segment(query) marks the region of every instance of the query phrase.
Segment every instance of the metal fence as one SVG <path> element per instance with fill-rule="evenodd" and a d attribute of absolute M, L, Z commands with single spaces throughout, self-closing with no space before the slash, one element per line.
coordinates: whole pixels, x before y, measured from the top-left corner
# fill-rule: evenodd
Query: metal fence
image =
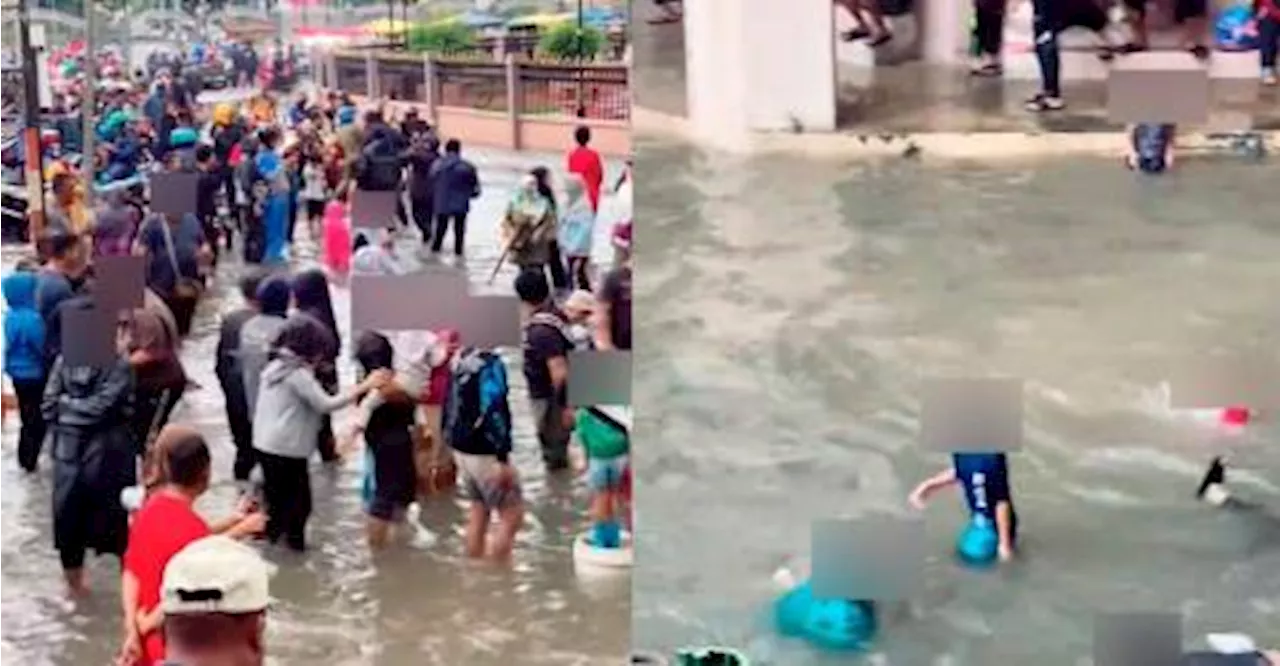
<path fill-rule="evenodd" d="M 507 89 L 507 66 L 503 63 L 473 60 L 439 60 L 432 64 L 435 103 L 440 106 L 469 108 L 486 111 L 509 112 Z"/>
<path fill-rule="evenodd" d="M 627 68 L 610 66 L 555 64 L 521 64 L 518 69 L 518 96 L 520 113 L 531 115 L 558 114 L 605 120 L 625 120 L 629 119 L 630 103 Z"/>
<path fill-rule="evenodd" d="M 345 53 L 333 56 L 333 86 L 343 91 L 360 95 L 373 94 L 391 100 L 429 102 L 436 106 L 464 108 L 538 116 L 580 116 L 589 119 L 626 122 L 630 117 L 629 69 L 623 64 L 583 64 L 515 59 L 502 62 L 481 56 L 432 57 L 428 68 L 426 57 L 402 54 Z M 515 81 L 515 110 L 509 108 L 508 80 Z"/>

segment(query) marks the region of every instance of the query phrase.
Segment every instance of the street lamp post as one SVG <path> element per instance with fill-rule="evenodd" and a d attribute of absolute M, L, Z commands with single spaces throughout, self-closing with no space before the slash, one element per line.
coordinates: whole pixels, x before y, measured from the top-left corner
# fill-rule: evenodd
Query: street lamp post
<path fill-rule="evenodd" d="M 97 109 L 96 89 L 98 82 L 98 67 L 95 35 L 97 6 L 93 0 L 85 0 L 84 5 L 85 18 L 84 75 L 84 89 L 81 96 L 80 107 L 82 126 L 82 142 L 81 170 L 84 181 L 85 205 L 91 205 L 94 197 L 94 181 L 96 174 L 96 144 L 95 120 Z"/>
<path fill-rule="evenodd" d="M 577 27 L 578 69 L 576 73 L 577 83 L 577 117 L 586 118 L 586 112 L 584 83 L 585 70 L 584 55 L 582 51 L 585 42 L 584 21 L 584 11 L 583 0 L 577 0 Z"/>
<path fill-rule="evenodd" d="M 31 38 L 29 0 L 18 0 L 20 55 L 23 67 L 24 99 L 24 145 L 25 153 L 24 176 L 27 193 L 26 211 L 28 237 L 37 245 L 44 226 L 44 207 L 43 152 L 41 143 L 38 59 Z"/>

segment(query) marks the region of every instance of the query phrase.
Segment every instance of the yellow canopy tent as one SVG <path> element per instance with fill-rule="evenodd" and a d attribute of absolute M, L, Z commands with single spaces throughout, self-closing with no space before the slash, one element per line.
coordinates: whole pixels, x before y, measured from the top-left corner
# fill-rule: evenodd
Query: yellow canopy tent
<path fill-rule="evenodd" d="M 508 28 L 545 28 L 558 24 L 574 20 L 576 16 L 573 12 L 552 14 L 546 13 L 519 17 L 513 19 L 506 24 Z"/>
<path fill-rule="evenodd" d="M 363 28 L 365 32 L 378 36 L 382 36 L 399 35 L 405 33 L 414 24 L 399 20 L 384 19 L 373 20 L 368 23 L 364 24 Z"/>

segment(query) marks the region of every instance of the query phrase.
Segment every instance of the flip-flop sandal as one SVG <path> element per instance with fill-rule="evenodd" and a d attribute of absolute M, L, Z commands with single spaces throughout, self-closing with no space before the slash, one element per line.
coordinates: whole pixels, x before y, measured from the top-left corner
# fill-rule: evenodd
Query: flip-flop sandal
<path fill-rule="evenodd" d="M 1210 56 L 1210 52 L 1209 48 L 1203 45 L 1196 45 L 1189 48 L 1188 52 L 1192 54 L 1197 60 L 1207 60 Z"/>
<path fill-rule="evenodd" d="M 857 40 L 865 39 L 871 36 L 870 32 L 861 28 L 856 28 L 842 32 L 840 36 L 843 41 L 848 42 L 859 41 Z"/>
<path fill-rule="evenodd" d="M 1003 75 L 1003 67 L 999 64 L 992 63 L 972 68 L 970 74 L 977 77 L 997 77 Z"/>
<path fill-rule="evenodd" d="M 1147 45 L 1135 43 L 1128 43 L 1118 47 L 1117 52 L 1124 54 L 1129 54 L 1143 52 L 1149 50 L 1149 46 Z"/>
<path fill-rule="evenodd" d="M 1109 62 L 1115 59 L 1117 49 L 1107 46 L 1101 46 L 1096 50 L 1096 55 L 1098 59 L 1104 62 Z"/>
<path fill-rule="evenodd" d="M 893 39 L 893 35 L 890 33 L 886 33 L 868 43 L 872 48 L 881 46 L 889 42 Z"/>

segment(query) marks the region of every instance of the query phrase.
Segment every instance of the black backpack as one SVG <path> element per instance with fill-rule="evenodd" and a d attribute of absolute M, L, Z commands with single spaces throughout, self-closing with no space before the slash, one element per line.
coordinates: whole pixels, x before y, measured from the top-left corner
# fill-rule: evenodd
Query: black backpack
<path fill-rule="evenodd" d="M 359 188 L 368 191 L 393 191 L 400 187 L 403 165 L 399 155 L 389 149 L 388 139 L 380 139 L 368 145 L 362 152 L 356 164 L 356 178 Z"/>

